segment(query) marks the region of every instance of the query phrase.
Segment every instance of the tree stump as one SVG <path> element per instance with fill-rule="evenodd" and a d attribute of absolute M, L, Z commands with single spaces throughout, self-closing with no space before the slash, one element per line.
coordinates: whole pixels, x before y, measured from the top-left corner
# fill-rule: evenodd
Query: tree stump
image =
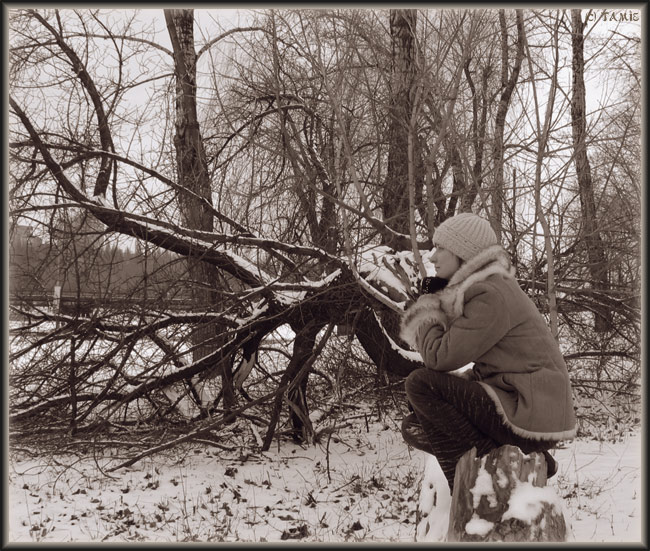
<path fill-rule="evenodd" d="M 552 542 L 566 541 L 566 525 L 562 510 L 562 502 L 553 488 L 546 486 L 546 462 L 542 453 L 523 454 L 517 446 L 504 445 L 477 459 L 475 447 L 464 455 L 457 464 L 450 512 L 447 542 Z"/>

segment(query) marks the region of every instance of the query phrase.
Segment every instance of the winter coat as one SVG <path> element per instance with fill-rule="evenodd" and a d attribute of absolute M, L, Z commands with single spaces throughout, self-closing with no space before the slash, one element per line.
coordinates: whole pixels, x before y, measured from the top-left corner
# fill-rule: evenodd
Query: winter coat
<path fill-rule="evenodd" d="M 514 433 L 527 438 L 556 441 L 575 437 L 575 418 L 570 381 L 564 359 L 543 317 L 534 304 L 518 285 L 509 259 L 503 248 L 495 244 L 461 265 L 444 289 L 434 294 L 423 294 L 403 315 L 400 336 L 419 352 L 426 366 L 439 371 L 453 371 L 474 362 L 473 370 L 476 378 L 494 401 L 501 416 Z"/>

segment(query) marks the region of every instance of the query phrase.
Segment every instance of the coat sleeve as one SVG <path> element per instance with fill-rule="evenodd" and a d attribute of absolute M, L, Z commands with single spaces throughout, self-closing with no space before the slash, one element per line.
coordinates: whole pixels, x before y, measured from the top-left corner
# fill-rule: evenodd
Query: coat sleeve
<path fill-rule="evenodd" d="M 417 335 L 420 329 L 435 326 L 446 327 L 447 319 L 440 307 L 440 298 L 434 294 L 426 294 L 419 297 L 417 301 L 405 312 L 401 319 L 400 332 L 400 337 L 412 347 L 417 349 L 416 340 Z"/>
<path fill-rule="evenodd" d="M 439 371 L 453 371 L 475 361 L 498 343 L 510 329 L 510 318 L 503 296 L 493 285 L 485 282 L 473 284 L 466 292 L 463 314 L 453 321 L 446 330 L 439 325 L 420 326 L 416 336 L 416 345 L 426 366 Z"/>

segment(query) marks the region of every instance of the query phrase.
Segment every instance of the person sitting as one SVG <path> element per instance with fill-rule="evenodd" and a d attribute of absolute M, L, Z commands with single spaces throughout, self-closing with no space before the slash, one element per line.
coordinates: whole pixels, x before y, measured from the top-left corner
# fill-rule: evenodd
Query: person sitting
<path fill-rule="evenodd" d="M 572 439 L 577 432 L 571 385 L 566 365 L 557 343 L 537 307 L 518 285 L 508 254 L 497 242 L 496 235 L 488 221 L 472 213 L 461 213 L 444 221 L 434 231 L 433 242 L 436 249 L 431 258 L 436 270 L 435 292 L 422 294 L 402 315 L 400 337 L 421 354 L 424 366 L 413 371 L 405 380 L 406 395 L 412 411 L 402 422 L 402 436 L 407 443 L 436 457 L 453 493 L 456 464 L 462 455 L 475 446 L 479 457 L 504 444 L 517 445 L 523 453 L 540 452 L 546 457 L 548 478 L 557 472 L 557 464 L 549 452 L 559 441 Z M 453 372 L 473 362 L 473 367 L 459 376 Z"/>

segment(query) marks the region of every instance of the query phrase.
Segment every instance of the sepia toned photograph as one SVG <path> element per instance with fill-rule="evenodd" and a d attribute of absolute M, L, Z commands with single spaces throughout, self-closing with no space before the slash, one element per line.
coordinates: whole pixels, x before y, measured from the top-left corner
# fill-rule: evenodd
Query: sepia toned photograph
<path fill-rule="evenodd" d="M 646 4 L 602 5 L 449 4 L 379 5 L 146 4 L 3 2 L 5 102 L 5 473 L 3 545 L 137 544 L 429 544 L 443 547 L 461 543 L 639 544 L 645 541 L 645 474 L 642 312 L 643 274 L 643 32 Z"/>

